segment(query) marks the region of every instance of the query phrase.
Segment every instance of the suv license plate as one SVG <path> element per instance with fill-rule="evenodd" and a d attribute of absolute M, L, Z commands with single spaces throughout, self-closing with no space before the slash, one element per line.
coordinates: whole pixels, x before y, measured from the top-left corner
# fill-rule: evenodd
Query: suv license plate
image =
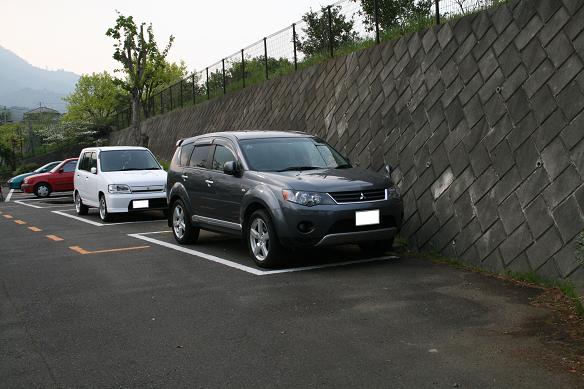
<path fill-rule="evenodd" d="M 355 215 L 356 225 L 357 226 L 380 224 L 379 210 L 371 210 L 369 211 L 356 211 Z"/>
<path fill-rule="evenodd" d="M 133 201 L 133 207 L 134 209 L 147 208 L 149 207 L 149 201 L 147 200 L 139 200 L 137 201 Z"/>

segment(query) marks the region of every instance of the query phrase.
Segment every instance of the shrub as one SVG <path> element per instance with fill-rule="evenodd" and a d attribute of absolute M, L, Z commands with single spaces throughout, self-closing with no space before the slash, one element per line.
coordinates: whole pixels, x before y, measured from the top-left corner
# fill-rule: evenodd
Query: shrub
<path fill-rule="evenodd" d="M 21 165 L 14 171 L 14 175 L 19 175 L 25 173 L 31 172 L 39 167 L 39 165 L 34 163 L 29 163 Z"/>

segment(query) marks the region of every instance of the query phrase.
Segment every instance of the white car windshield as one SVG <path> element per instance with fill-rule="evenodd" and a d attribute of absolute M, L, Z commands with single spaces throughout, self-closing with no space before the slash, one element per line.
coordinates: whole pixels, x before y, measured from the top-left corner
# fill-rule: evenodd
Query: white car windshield
<path fill-rule="evenodd" d="M 100 161 L 101 171 L 106 172 L 121 171 L 144 170 L 160 170 L 161 168 L 156 160 L 150 152 L 146 150 L 113 150 L 111 151 L 102 151 L 100 154 Z"/>

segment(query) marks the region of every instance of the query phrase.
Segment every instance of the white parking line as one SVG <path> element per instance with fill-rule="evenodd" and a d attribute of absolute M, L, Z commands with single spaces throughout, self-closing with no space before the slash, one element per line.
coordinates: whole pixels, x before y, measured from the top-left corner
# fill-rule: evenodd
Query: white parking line
<path fill-rule="evenodd" d="M 152 238 L 144 235 L 164 233 L 169 231 L 155 231 L 157 232 L 144 233 L 128 234 L 128 236 L 143 240 L 155 244 L 198 257 L 236 269 L 259 276 L 296 272 L 335 267 L 374 262 L 384 260 L 397 259 L 400 257 L 392 256 L 388 256 L 359 260 L 346 261 L 327 264 L 302 267 L 273 270 L 261 270 L 247 266 L 222 258 L 196 250 L 191 249 L 178 245 Z"/>
<path fill-rule="evenodd" d="M 61 199 L 69 197 L 71 197 L 72 202 L 73 200 L 72 195 L 62 195 L 58 196 L 53 196 L 42 198 L 21 198 L 18 200 L 23 201 L 41 201 L 54 200 Z"/>
<path fill-rule="evenodd" d="M 102 223 L 90 220 L 76 215 L 72 215 L 65 212 L 66 211 L 72 211 L 70 210 L 61 210 L 57 211 L 50 211 L 53 213 L 70 218 L 84 222 L 92 225 L 100 227 L 115 226 L 129 224 L 152 223 L 166 221 L 166 219 L 153 220 L 137 221 L 120 222 L 108 223 Z M 28 205 L 31 206 L 33 205 Z"/>
<path fill-rule="evenodd" d="M 88 220 L 79 216 L 69 214 L 62 211 L 50 211 L 53 213 L 70 218 L 77 220 L 96 226 L 100 227 L 106 225 L 101 223 Z"/>
<path fill-rule="evenodd" d="M 15 200 L 14 203 L 30 207 L 37 209 L 59 208 L 64 207 L 69 207 L 72 205 L 70 204 L 53 204 L 45 206 L 39 206 L 27 203 L 23 201 L 25 200 Z"/>
<path fill-rule="evenodd" d="M 5 200 L 5 202 L 9 202 L 13 194 L 14 190 L 15 189 L 11 189 L 8 194 Z"/>

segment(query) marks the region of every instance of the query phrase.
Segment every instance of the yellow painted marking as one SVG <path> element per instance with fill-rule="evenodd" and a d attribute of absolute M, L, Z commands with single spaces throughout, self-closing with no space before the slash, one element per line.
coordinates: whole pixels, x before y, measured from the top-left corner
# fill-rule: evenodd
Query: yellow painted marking
<path fill-rule="evenodd" d="M 4 216 L 3 214 L 4 218 L 9 219 L 13 219 L 13 216 L 12 216 L 8 214 L 4 214 Z"/>
<path fill-rule="evenodd" d="M 36 232 L 40 232 L 43 230 L 39 228 L 34 226 L 30 226 L 32 227 L 28 227 L 31 231 Z"/>
<path fill-rule="evenodd" d="M 74 251 L 82 255 L 89 254 L 94 254 L 105 253 L 116 252 L 129 251 L 143 249 L 150 248 L 150 246 L 139 246 L 122 248 L 110 249 L 103 250 L 89 251 L 84 249 L 79 246 L 70 246 L 69 248 L 73 251 Z"/>
<path fill-rule="evenodd" d="M 58 236 L 54 235 L 46 235 L 47 238 L 54 241 L 63 241 L 64 239 Z"/>
<path fill-rule="evenodd" d="M 69 248 L 74 251 L 78 253 L 83 255 L 85 254 L 89 254 L 90 252 L 85 250 L 78 246 L 70 246 Z"/>
<path fill-rule="evenodd" d="M 22 220 L 14 220 L 14 222 L 20 225 L 23 225 L 28 223 Z"/>

